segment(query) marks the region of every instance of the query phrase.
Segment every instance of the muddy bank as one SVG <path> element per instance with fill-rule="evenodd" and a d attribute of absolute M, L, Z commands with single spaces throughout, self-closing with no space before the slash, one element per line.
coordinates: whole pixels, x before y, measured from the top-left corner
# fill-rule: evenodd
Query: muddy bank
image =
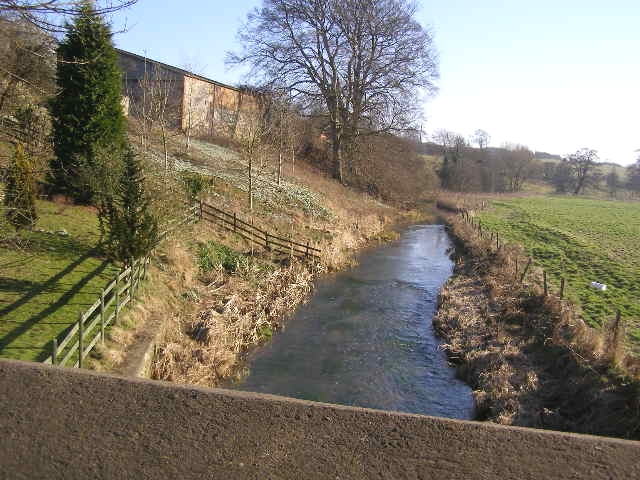
<path fill-rule="evenodd" d="M 450 232 L 457 244 L 456 265 L 453 276 L 442 290 L 439 300 L 439 311 L 434 320 L 434 325 L 444 340 L 443 346 L 458 369 L 458 375 L 472 386 L 476 400 L 478 419 L 504 424 L 636 439 L 640 439 L 640 384 L 612 369 L 611 354 L 607 344 L 607 336 L 587 326 L 572 314 L 562 301 L 552 295 L 545 297 L 535 286 L 517 283 L 510 258 L 517 247 L 504 247 L 496 252 L 490 242 L 478 239 L 470 227 L 452 215 L 447 218 Z"/>

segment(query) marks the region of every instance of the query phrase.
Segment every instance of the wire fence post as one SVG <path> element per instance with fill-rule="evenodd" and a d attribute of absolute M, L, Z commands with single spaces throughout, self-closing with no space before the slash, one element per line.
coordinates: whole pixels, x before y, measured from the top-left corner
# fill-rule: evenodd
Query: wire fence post
<path fill-rule="evenodd" d="M 199 217 L 201 221 L 203 218 L 203 201 L 201 200 L 199 200 Z"/>
<path fill-rule="evenodd" d="M 309 248 L 310 248 L 309 244 L 309 240 L 307 240 L 306 244 L 306 248 L 305 257 L 308 257 L 309 255 Z"/>
<path fill-rule="evenodd" d="M 237 230 L 237 216 L 235 212 L 233 214 L 233 230 L 235 234 Z"/>
<path fill-rule="evenodd" d="M 499 234 L 500 233 L 496 232 L 496 249 L 498 250 L 500 249 Z"/>
<path fill-rule="evenodd" d="M 563 276 L 561 279 L 560 293 L 560 297 L 561 301 L 564 297 L 565 287 L 565 279 Z"/>
<path fill-rule="evenodd" d="M 548 289 L 547 278 L 547 274 L 546 270 L 543 270 L 543 278 L 544 292 L 544 296 L 547 297 L 548 295 Z"/>

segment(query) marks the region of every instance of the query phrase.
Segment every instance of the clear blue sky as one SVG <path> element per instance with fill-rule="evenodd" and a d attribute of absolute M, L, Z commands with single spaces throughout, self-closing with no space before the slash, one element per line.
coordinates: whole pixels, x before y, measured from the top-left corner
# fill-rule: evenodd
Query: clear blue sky
<path fill-rule="evenodd" d="M 627 164 L 635 160 L 640 143 L 640 0 L 538 0 L 534 2 L 522 0 L 421 0 L 419 21 L 432 29 L 440 58 L 440 94 L 425 104 L 425 132 L 446 128 L 468 136 L 479 127 L 489 132 L 496 147 L 506 141 L 522 143 L 534 149 L 564 154 L 586 147 L 598 149 L 601 159 Z M 179 66 L 192 66 L 200 73 L 225 83 L 239 83 L 241 73 L 224 69 L 225 52 L 236 47 L 236 31 L 251 8 L 260 4 L 260 0 L 225 1 L 217 0 L 140 0 L 134 8 L 120 13 L 113 19 L 115 29 L 127 24 L 129 30 L 116 37 L 116 46 Z"/>

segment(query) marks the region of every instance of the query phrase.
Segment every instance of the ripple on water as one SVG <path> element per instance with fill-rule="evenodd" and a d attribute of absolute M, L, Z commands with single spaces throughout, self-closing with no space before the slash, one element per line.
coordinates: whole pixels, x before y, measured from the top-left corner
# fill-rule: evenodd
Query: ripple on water
<path fill-rule="evenodd" d="M 369 251 L 362 255 L 356 268 L 319 283 L 310 302 L 300 308 L 288 323 L 286 329 L 253 355 L 248 364 L 250 374 L 241 382 L 230 387 L 319 401 L 456 418 L 472 418 L 474 406 L 471 389 L 455 377 L 455 371 L 448 364 L 432 326 L 439 290 L 453 270 L 448 253 L 451 245 L 443 226 L 414 226 L 405 232 L 398 241 Z"/>

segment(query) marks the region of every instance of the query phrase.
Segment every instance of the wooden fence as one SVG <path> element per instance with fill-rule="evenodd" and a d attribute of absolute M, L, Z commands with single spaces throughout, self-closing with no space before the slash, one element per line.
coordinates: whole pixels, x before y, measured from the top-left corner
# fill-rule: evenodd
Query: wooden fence
<path fill-rule="evenodd" d="M 146 278 L 150 255 L 133 262 L 131 266 L 122 269 L 103 290 L 92 306 L 79 314 L 78 319 L 63 335 L 51 340 L 51 353 L 42 363 L 82 368 L 84 361 L 99 342 L 105 343 L 105 329 L 118 321 L 122 309 L 134 301 L 140 284 Z M 242 220 L 234 213 L 228 213 L 203 202 L 188 208 L 184 217 L 169 222 L 163 226 L 159 235 L 158 244 L 172 231 L 186 223 L 200 218 L 217 224 L 249 241 L 262 246 L 269 250 L 303 258 L 319 259 L 320 249 L 311 246 L 309 241 L 301 243 L 289 238 L 284 238 L 260 229 L 252 224 Z"/>
<path fill-rule="evenodd" d="M 311 246 L 309 240 L 303 241 L 297 241 L 292 238 L 285 238 L 268 232 L 257 227 L 252 224 L 241 219 L 234 213 L 229 213 L 204 202 L 200 202 L 199 206 L 200 210 L 200 218 L 217 224 L 225 229 L 238 235 L 248 241 L 261 246 L 268 250 L 300 258 L 305 258 L 320 259 L 321 250 Z"/>
<path fill-rule="evenodd" d="M 131 266 L 121 269 L 111 282 L 103 289 L 100 295 L 88 309 L 80 313 L 78 319 L 69 330 L 65 332 L 63 338 L 55 337 L 51 343 L 51 354 L 42 362 L 49 364 L 82 368 L 84 360 L 100 341 L 104 344 L 106 328 L 118 321 L 122 309 L 133 302 L 140 284 L 146 278 L 150 255 L 143 258 L 135 260 Z M 199 205 L 192 205 L 187 210 L 182 218 L 172 220 L 162 226 L 156 245 L 162 241 L 172 231 L 184 224 L 199 218 Z"/>
<path fill-rule="evenodd" d="M 98 299 L 85 311 L 80 313 L 77 321 L 66 333 L 61 340 L 58 336 L 52 340 L 51 349 L 51 355 L 45 359 L 44 363 L 62 366 L 69 365 L 78 368 L 83 368 L 83 362 L 99 341 L 104 342 L 106 328 L 113 323 L 117 322 L 122 309 L 134 300 L 140 284 L 146 277 L 150 256 L 134 261 L 132 265 L 122 269 L 115 277 L 102 291 Z"/>

